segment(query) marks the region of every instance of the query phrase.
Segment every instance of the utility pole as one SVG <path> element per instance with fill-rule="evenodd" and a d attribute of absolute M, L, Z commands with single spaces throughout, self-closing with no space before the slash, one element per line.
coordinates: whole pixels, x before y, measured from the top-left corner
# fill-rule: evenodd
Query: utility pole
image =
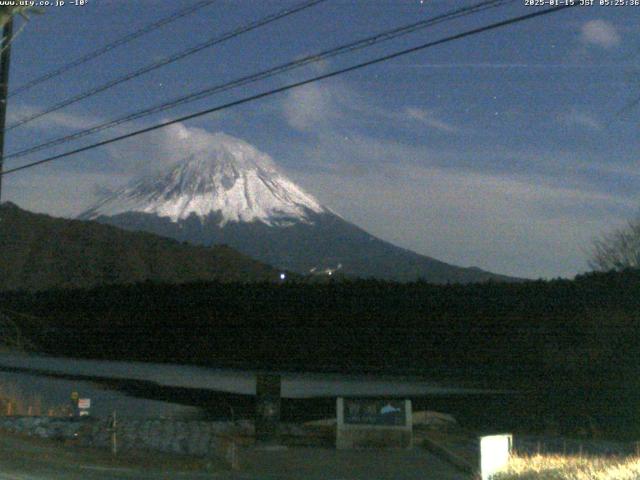
<path fill-rule="evenodd" d="M 2 52 L 0 56 L 0 203 L 2 199 L 2 182 L 3 176 L 1 175 L 3 170 L 5 130 L 6 120 L 9 75 L 11 39 L 13 34 L 13 20 L 11 15 L 8 20 L 4 25 L 2 29 L 2 40 L 1 44 Z"/>

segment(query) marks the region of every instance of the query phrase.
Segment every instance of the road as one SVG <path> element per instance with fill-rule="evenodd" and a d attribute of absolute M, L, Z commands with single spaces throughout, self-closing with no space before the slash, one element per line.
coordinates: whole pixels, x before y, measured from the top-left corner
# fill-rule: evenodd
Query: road
<path fill-rule="evenodd" d="M 281 451 L 250 451 L 241 455 L 240 462 L 243 473 L 253 474 L 255 479 L 282 480 L 465 480 L 467 476 L 422 448 L 416 447 L 411 450 L 338 450 L 327 448 L 291 448 Z"/>
<path fill-rule="evenodd" d="M 138 452 L 127 455 L 120 455 L 114 459 L 110 452 L 65 445 L 55 441 L 27 438 L 1 433 L 0 438 L 0 480 L 75 480 L 85 479 L 89 480 L 134 479 L 182 479 L 186 480 L 207 479 L 236 480 L 236 477 L 225 477 L 225 468 L 223 464 L 213 465 L 213 469 L 220 470 L 220 476 L 207 472 L 205 461 L 175 457 L 163 454 Z"/>
<path fill-rule="evenodd" d="M 103 480 L 122 479 L 159 480 L 168 479 L 191 480 L 209 479 L 222 480 L 463 480 L 465 476 L 423 449 L 375 451 L 338 451 L 327 448 L 292 448 L 274 451 L 246 449 L 240 453 L 240 471 L 231 471 L 221 463 L 208 463 L 203 459 L 186 458 L 156 453 L 139 452 L 113 458 L 109 452 L 62 445 L 56 442 L 1 434 L 0 439 L 0 480 Z"/>

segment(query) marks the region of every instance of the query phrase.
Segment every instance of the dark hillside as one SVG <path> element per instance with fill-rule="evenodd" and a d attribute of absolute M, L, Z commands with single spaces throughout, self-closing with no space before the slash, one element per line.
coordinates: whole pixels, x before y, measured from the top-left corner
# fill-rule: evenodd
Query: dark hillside
<path fill-rule="evenodd" d="M 148 281 L 179 283 L 207 280 L 244 282 L 277 280 L 279 272 L 268 266 L 247 257 L 226 246 L 209 248 L 186 245 L 148 233 L 131 232 L 89 221 L 66 220 L 25 211 L 10 203 L 0 205 L 0 290 L 41 290 L 53 288 L 84 288 L 104 284 L 124 284 Z"/>

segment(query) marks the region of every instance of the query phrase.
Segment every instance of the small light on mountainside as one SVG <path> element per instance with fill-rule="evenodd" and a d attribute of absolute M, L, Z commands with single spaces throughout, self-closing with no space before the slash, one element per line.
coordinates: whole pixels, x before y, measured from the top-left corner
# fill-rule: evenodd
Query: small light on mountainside
<path fill-rule="evenodd" d="M 281 273 L 280 276 L 280 280 L 284 281 L 286 279 L 286 275 L 285 273 Z"/>

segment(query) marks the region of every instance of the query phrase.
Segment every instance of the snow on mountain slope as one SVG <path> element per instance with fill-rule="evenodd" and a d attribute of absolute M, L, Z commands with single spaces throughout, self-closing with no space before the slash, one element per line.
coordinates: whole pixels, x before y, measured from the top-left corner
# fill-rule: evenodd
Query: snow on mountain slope
<path fill-rule="evenodd" d="M 222 218 L 220 226 L 233 222 L 262 222 L 268 225 L 285 225 L 293 221 L 309 222 L 308 212 L 321 213 L 328 211 L 319 202 L 278 171 L 272 159 L 244 141 L 222 133 L 216 133 L 213 147 L 195 154 L 155 177 L 144 178 L 134 182 L 106 197 L 95 206 L 82 214 L 80 218 L 93 219 L 102 216 L 112 216 L 127 212 L 147 213 L 169 218 L 174 222 L 185 219 L 194 214 L 203 219 L 211 214 L 220 213 Z"/>
<path fill-rule="evenodd" d="M 510 279 L 484 271 L 459 267 L 398 247 L 377 238 L 332 212 L 278 171 L 271 158 L 245 142 L 218 132 L 190 157 L 157 176 L 139 180 L 108 196 L 79 217 L 113 225 L 126 230 L 143 231 L 197 245 L 225 244 L 251 257 L 269 265 L 303 274 L 318 274 L 333 275 L 338 266 L 341 273 L 348 276 L 404 281 L 426 280 L 438 283 L 483 281 L 490 280 L 504 281 Z"/>

